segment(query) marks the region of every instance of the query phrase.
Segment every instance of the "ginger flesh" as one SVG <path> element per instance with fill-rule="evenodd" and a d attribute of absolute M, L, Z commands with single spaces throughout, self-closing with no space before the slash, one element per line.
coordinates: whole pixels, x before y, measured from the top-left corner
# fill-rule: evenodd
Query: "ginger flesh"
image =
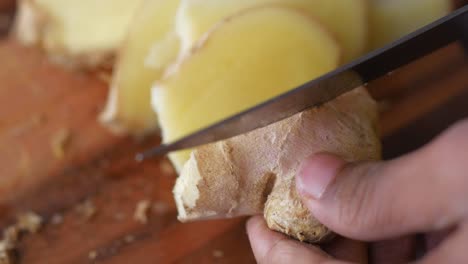
<path fill-rule="evenodd" d="M 165 78 L 154 86 L 152 94 L 152 102 L 157 113 L 162 130 L 163 140 L 167 142 L 175 140 L 194 131 L 304 83 L 312 78 L 317 77 L 333 69 L 339 64 L 340 48 L 325 28 L 304 14 L 292 9 L 276 6 L 267 6 L 259 8 L 251 9 L 221 22 L 197 44 L 197 48 L 169 70 Z M 188 158 L 188 151 L 173 154 L 169 157 L 178 170 Z"/>
<path fill-rule="evenodd" d="M 250 8 L 267 4 L 279 4 L 299 10 L 305 14 L 315 18 L 329 29 L 343 48 L 343 61 L 347 61 L 353 58 L 360 56 L 365 49 L 366 45 L 368 27 L 367 14 L 368 9 L 366 0 L 336 0 L 332 1 L 314 0 L 227 0 L 221 1 L 217 0 L 182 0 L 181 4 L 177 17 L 177 31 L 181 39 L 183 51 L 191 49 L 194 43 L 217 22 L 240 11 Z"/>
<path fill-rule="evenodd" d="M 176 59 L 179 51 L 179 40 L 174 31 L 174 18 L 179 2 L 175 0 L 147 0 L 130 26 L 128 37 L 119 54 L 119 58 L 116 65 L 106 108 L 101 115 L 101 120 L 116 132 L 120 133 L 143 134 L 153 131 L 157 126 L 157 117 L 151 106 L 150 93 L 152 84 L 161 77 L 167 65 Z"/>
<path fill-rule="evenodd" d="M 389 0 L 344 0 L 330 1 L 308 0 L 183 0 L 147 0 L 134 19 L 125 43 L 119 51 L 119 56 L 112 82 L 107 106 L 100 119 L 115 132 L 122 132 L 140 136 L 157 130 L 158 126 L 157 116 L 152 110 L 149 95 L 150 86 L 161 79 L 168 65 L 187 58 L 210 33 L 222 21 L 250 9 L 273 4 L 293 8 L 315 20 L 329 31 L 341 47 L 340 64 L 360 55 L 366 50 L 379 47 L 447 13 L 451 5 L 450 0 L 419 0 L 415 1 Z M 180 161 L 176 166 L 180 169 Z"/>
<path fill-rule="evenodd" d="M 376 129 L 377 117 L 376 103 L 363 88 L 358 88 L 320 107 L 309 110 L 269 126 L 223 141 L 203 146 L 194 150 L 183 168 L 174 188 L 174 194 L 181 222 L 217 218 L 226 218 L 249 215 L 263 214 L 269 227 L 302 241 L 313 242 L 325 241 L 332 233 L 316 220 L 304 206 L 295 190 L 294 179 L 301 161 L 312 153 L 327 152 L 339 155 L 349 161 L 380 159 L 380 144 Z"/>
<path fill-rule="evenodd" d="M 130 1 L 126 0 L 72 0 L 68 1 L 58 0 L 20 0 L 19 9 L 16 21 L 15 32 L 19 40 L 28 45 L 36 45 L 43 48 L 53 59 L 68 66 L 76 67 L 91 68 L 109 64 L 115 54 L 122 44 L 126 36 L 128 27 L 133 17 L 143 0 Z"/>
<path fill-rule="evenodd" d="M 371 33 L 370 46 L 373 48 L 379 48 L 419 28 L 424 26 L 449 13 L 452 7 L 452 0 L 415 0 L 411 1 L 405 0 L 371 0 L 370 18 L 371 26 Z"/>

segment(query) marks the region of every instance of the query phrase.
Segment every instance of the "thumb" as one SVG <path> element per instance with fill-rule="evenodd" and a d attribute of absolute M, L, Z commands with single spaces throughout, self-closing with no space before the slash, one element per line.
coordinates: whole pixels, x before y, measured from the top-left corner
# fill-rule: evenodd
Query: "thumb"
<path fill-rule="evenodd" d="M 466 157 L 466 149 L 468 149 L 468 121 L 452 128 L 433 143 L 416 152 L 391 161 L 349 164 L 336 156 L 328 154 L 318 154 L 304 161 L 301 169 L 296 178 L 297 191 L 302 197 L 304 203 L 318 220 L 339 234 L 355 239 L 364 240 L 384 239 L 409 233 L 435 230 L 451 226 L 465 217 L 468 209 L 465 202 L 468 198 L 468 167 Z"/>

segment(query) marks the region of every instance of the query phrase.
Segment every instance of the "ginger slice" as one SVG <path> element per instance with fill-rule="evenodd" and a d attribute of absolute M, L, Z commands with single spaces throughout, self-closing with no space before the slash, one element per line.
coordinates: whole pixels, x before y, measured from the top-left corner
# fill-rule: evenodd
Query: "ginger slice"
<path fill-rule="evenodd" d="M 173 141 L 185 135 L 304 83 L 333 69 L 339 64 L 340 48 L 325 28 L 313 19 L 296 10 L 277 6 L 266 6 L 264 7 L 251 9 L 222 21 L 198 43 L 196 48 L 176 65 L 171 66 L 164 79 L 154 85 L 152 96 L 152 102 L 157 113 L 165 142 Z M 169 157 L 179 171 L 188 157 L 188 151 L 173 154 Z"/>
<path fill-rule="evenodd" d="M 371 18 L 371 36 L 370 40 L 372 48 L 379 48 L 419 28 L 424 26 L 449 13 L 452 8 L 452 0 L 419 0 L 415 1 L 401 0 L 372 0 L 370 12 Z"/>
<path fill-rule="evenodd" d="M 295 190 L 294 179 L 301 161 L 311 154 L 325 151 L 339 155 L 350 161 L 380 159 L 380 144 L 376 130 L 377 116 L 377 105 L 364 88 L 358 88 L 322 106 L 301 113 L 272 125 L 223 141 L 203 146 L 193 151 L 183 168 L 174 188 L 174 193 L 180 221 L 189 221 L 218 218 L 227 218 L 248 215 L 263 214 L 270 228 L 284 233 L 302 241 L 313 242 L 323 241 L 330 235 L 330 231 L 316 220 L 303 205 Z"/>
<path fill-rule="evenodd" d="M 120 52 L 112 82 L 107 105 L 101 116 L 101 120 L 116 132 L 120 133 L 143 134 L 154 130 L 157 126 L 157 118 L 151 106 L 150 92 L 152 84 L 161 77 L 166 66 L 175 60 L 179 51 L 179 40 L 174 31 L 174 17 L 179 4 L 179 0 L 147 0 L 132 23 L 127 39 Z"/>
<path fill-rule="evenodd" d="M 192 48 L 193 44 L 217 22 L 242 10 L 267 4 L 281 4 L 291 8 L 295 8 L 308 15 L 315 17 L 335 35 L 343 50 L 343 61 L 348 61 L 361 55 L 365 51 L 368 39 L 368 4 L 366 0 L 335 0 L 331 1 L 315 0 L 225 0 L 221 1 L 217 0 L 182 0 L 180 9 L 177 16 L 177 31 L 181 39 L 183 50 L 186 51 Z"/>
<path fill-rule="evenodd" d="M 18 39 L 25 44 L 41 46 L 55 60 L 68 66 L 90 68 L 105 65 L 110 65 L 113 57 L 122 44 L 126 35 L 129 24 L 143 0 L 135 0 L 131 1 L 125 0 L 71 0 L 67 1 L 61 0 L 21 0 L 16 21 L 15 32 Z"/>

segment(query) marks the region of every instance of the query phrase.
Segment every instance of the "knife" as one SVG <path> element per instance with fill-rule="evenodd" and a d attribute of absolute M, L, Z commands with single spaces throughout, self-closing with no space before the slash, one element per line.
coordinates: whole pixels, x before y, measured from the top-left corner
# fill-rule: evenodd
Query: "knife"
<path fill-rule="evenodd" d="M 274 98 L 198 131 L 168 144 L 163 144 L 146 152 L 137 154 L 136 160 L 141 161 L 148 158 L 174 151 L 191 148 L 225 139 L 254 130 L 284 119 L 309 108 L 321 105 L 349 91 L 366 84 L 432 52 L 458 40 L 463 42 L 466 48 L 468 33 L 468 5 L 467 5 L 440 19 L 382 48 L 372 52 L 360 58 L 333 71 Z"/>

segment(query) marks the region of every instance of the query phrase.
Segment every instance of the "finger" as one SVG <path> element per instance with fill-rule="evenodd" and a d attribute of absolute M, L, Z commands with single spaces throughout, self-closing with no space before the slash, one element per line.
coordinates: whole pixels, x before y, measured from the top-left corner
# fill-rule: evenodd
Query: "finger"
<path fill-rule="evenodd" d="M 413 235 L 400 238 L 376 242 L 370 246 L 370 262 L 373 263 L 386 264 L 390 264 L 407 263 L 415 259 L 416 246 L 416 242 Z"/>
<path fill-rule="evenodd" d="M 429 233 L 426 236 L 426 248 L 429 252 L 430 251 L 438 247 L 442 242 L 444 240 L 451 234 L 455 231 L 455 227 L 451 227 L 446 229 Z"/>
<path fill-rule="evenodd" d="M 311 211 L 317 219 L 341 235 L 360 240 L 378 240 L 402 235 L 409 232 L 424 232 L 430 230 L 438 230 L 454 224 L 467 214 L 468 185 L 466 152 L 468 148 L 468 122 L 466 121 L 451 129 L 428 146 L 418 151 L 395 160 L 387 162 L 375 162 L 356 164 L 345 164 L 343 160 L 328 154 L 317 155 L 304 162 L 301 170 L 296 178 L 296 186 L 303 199 L 304 203 Z"/>
<path fill-rule="evenodd" d="M 468 225 L 466 223 L 462 225 L 448 237 L 437 248 L 426 255 L 420 262 L 424 264 L 454 263 L 468 263 L 468 256 L 466 250 L 466 246 L 468 243 Z"/>
<path fill-rule="evenodd" d="M 368 263 L 368 247 L 367 243 L 351 240 L 340 236 L 336 236 L 332 241 L 321 246 L 324 251 L 335 258 L 343 261 L 347 261 L 355 263 L 364 263 L 362 264 Z"/>
<path fill-rule="evenodd" d="M 280 263 L 314 263 L 321 264 L 342 263 L 332 259 L 331 257 L 319 249 L 310 245 L 293 240 L 279 233 L 272 231 L 267 227 L 265 222 L 262 217 L 257 216 L 250 219 L 247 223 L 247 230 L 249 239 L 256 259 L 258 263 L 267 263 L 271 264 Z"/>

